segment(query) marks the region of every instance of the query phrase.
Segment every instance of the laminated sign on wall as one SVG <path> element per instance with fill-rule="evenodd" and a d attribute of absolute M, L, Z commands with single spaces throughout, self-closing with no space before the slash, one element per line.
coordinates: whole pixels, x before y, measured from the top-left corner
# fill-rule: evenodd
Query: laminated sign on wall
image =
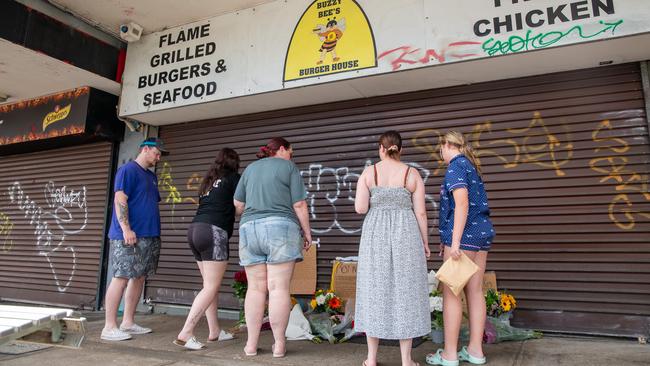
<path fill-rule="evenodd" d="M 284 81 L 289 81 L 318 76 L 368 68 L 376 66 L 376 51 L 373 33 L 368 20 L 362 9 L 355 0 L 318 0 L 313 2 L 303 14 L 298 23 L 292 36 L 285 61 Z"/>

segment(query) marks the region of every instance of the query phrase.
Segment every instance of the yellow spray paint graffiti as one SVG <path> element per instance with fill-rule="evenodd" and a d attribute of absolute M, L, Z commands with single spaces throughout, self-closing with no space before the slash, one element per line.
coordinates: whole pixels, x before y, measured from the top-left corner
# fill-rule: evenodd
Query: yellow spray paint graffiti
<path fill-rule="evenodd" d="M 504 169 L 512 169 L 526 163 L 533 164 L 552 169 L 557 176 L 565 176 L 565 172 L 560 168 L 569 162 L 573 155 L 573 144 L 571 140 L 571 135 L 567 127 L 563 126 L 565 131 L 561 136 L 557 136 L 549 130 L 539 112 L 534 112 L 533 118 L 527 127 L 518 129 L 507 129 L 506 133 L 510 136 L 498 137 L 492 130 L 492 123 L 489 121 L 475 125 L 472 131 L 472 145 L 478 158 L 492 156 L 501 161 Z M 444 165 L 444 161 L 440 157 L 437 144 L 441 136 L 440 131 L 429 129 L 419 132 L 411 141 L 416 148 L 428 154 L 436 167 L 433 174 L 438 175 Z M 508 150 L 508 153 L 501 153 L 494 149 L 497 145 L 502 150 Z"/>
<path fill-rule="evenodd" d="M 188 191 L 198 192 L 196 193 L 198 193 L 202 179 L 200 175 L 197 173 L 195 173 L 191 175 L 191 177 L 187 180 L 186 187 Z M 198 200 L 194 197 L 186 197 L 183 201 L 197 205 L 199 204 Z"/>
<path fill-rule="evenodd" d="M 14 225 L 8 216 L 0 212 L 0 252 L 10 252 L 13 248 L 13 240 L 11 239 L 11 235 Z"/>
<path fill-rule="evenodd" d="M 171 203 L 173 208 L 177 203 L 182 203 L 182 198 L 180 193 L 176 187 L 173 182 L 172 171 L 172 167 L 168 162 L 164 162 L 162 170 L 159 176 L 158 183 L 160 189 L 168 195 L 164 199 L 164 203 Z"/>
<path fill-rule="evenodd" d="M 565 131 L 558 133 L 553 133 L 546 124 L 540 112 L 534 112 L 532 119 L 527 127 L 505 129 L 506 137 L 502 131 L 497 136 L 490 121 L 477 124 L 472 128 L 471 143 L 478 158 L 493 157 L 500 161 L 504 169 L 513 169 L 525 164 L 533 164 L 549 169 L 556 177 L 565 177 L 566 173 L 563 168 L 570 162 L 573 156 L 574 147 L 570 130 L 566 125 L 559 126 Z M 629 157 L 622 155 L 629 152 L 631 146 L 625 139 L 618 137 L 604 137 L 605 132 L 613 130 L 610 120 L 604 120 L 592 131 L 592 140 L 596 145 L 594 152 L 601 155 L 590 160 L 589 165 L 592 170 L 601 174 L 599 184 L 616 184 L 614 196 L 608 205 L 607 215 L 614 225 L 623 230 L 632 230 L 641 218 L 650 218 L 650 211 L 635 208 L 634 202 L 650 202 L 649 181 L 648 174 L 641 174 L 629 169 Z M 444 167 L 444 162 L 439 153 L 438 145 L 441 135 L 439 130 L 427 129 L 419 132 L 410 140 L 415 148 L 428 154 L 430 163 L 434 165 L 433 176 L 439 175 Z"/>
<path fill-rule="evenodd" d="M 521 150 L 519 144 L 511 138 L 505 139 L 497 139 L 489 140 L 485 143 L 482 142 L 482 138 L 484 134 L 492 134 L 492 123 L 488 121 L 482 124 L 477 124 L 473 129 L 472 135 L 473 139 L 472 147 L 476 150 L 477 157 L 482 157 L 493 156 L 503 162 L 503 167 L 509 169 L 517 167 L 520 161 L 520 152 Z M 513 149 L 512 159 L 502 155 L 489 148 L 496 146 L 501 146 L 504 145 Z"/>
<path fill-rule="evenodd" d="M 415 148 L 425 153 L 429 156 L 429 161 L 433 163 L 435 167 L 432 173 L 433 176 L 437 176 L 444 167 L 444 161 L 441 156 L 439 151 L 438 144 L 442 135 L 438 130 L 430 129 L 426 129 L 418 132 L 411 140 L 411 142 Z"/>
<path fill-rule="evenodd" d="M 568 128 L 565 126 L 565 133 L 558 137 L 550 131 L 544 122 L 540 112 L 535 112 L 533 118 L 528 127 L 520 129 L 508 129 L 507 131 L 513 135 L 522 136 L 522 141 L 520 145 L 524 157 L 521 163 L 530 163 L 554 170 L 557 176 L 565 176 L 565 172 L 559 169 L 570 161 L 573 155 L 573 146 Z"/>
<path fill-rule="evenodd" d="M 630 145 L 626 140 L 616 137 L 600 137 L 604 130 L 613 130 L 610 120 L 603 120 L 592 134 L 592 140 L 599 145 L 593 150 L 597 153 L 604 150 L 615 154 L 595 158 L 590 160 L 590 166 L 592 170 L 604 175 L 599 182 L 604 183 L 612 182 L 617 184 L 615 188 L 616 193 L 608 207 L 608 214 L 611 221 L 619 228 L 625 230 L 634 230 L 639 217 L 650 218 L 650 213 L 635 209 L 633 199 L 636 195 L 641 197 L 646 201 L 650 201 L 649 182 L 647 173 L 643 175 L 627 168 L 629 157 L 619 155 L 630 151 Z"/>
<path fill-rule="evenodd" d="M 193 197 L 183 197 L 182 193 L 174 183 L 174 180 L 172 172 L 172 165 L 168 162 L 163 162 L 163 166 L 158 178 L 159 189 L 163 192 L 163 202 L 171 205 L 172 227 L 176 231 L 175 220 L 176 222 L 176 205 L 184 203 L 189 203 L 194 205 L 198 205 L 198 200 L 192 196 Z M 194 173 L 187 179 L 186 186 L 187 191 L 198 193 L 201 177 L 198 173 Z M 179 218 L 184 221 L 186 217 Z"/>

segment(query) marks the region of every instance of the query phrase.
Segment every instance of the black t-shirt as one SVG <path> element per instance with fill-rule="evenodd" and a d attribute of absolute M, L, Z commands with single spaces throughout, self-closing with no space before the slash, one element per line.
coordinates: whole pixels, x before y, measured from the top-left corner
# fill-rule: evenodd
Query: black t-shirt
<path fill-rule="evenodd" d="M 207 194 L 200 197 L 199 204 L 196 214 L 192 222 L 199 222 L 211 224 L 221 228 L 228 233 L 228 237 L 232 236 L 233 229 L 235 218 L 235 208 L 233 202 L 234 193 L 240 178 L 239 173 L 230 173 L 224 177 L 216 180 Z"/>

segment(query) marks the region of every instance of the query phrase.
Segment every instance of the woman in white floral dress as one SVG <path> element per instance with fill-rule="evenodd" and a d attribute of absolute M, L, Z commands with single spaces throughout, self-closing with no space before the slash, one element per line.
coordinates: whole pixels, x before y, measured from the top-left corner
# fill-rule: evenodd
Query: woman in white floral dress
<path fill-rule="evenodd" d="M 400 340 L 402 366 L 418 365 L 411 358 L 412 338 L 428 334 L 431 329 L 426 258 L 430 256 L 428 244 L 424 184 L 419 172 L 400 161 L 402 143 L 401 136 L 395 131 L 388 131 L 379 138 L 379 154 L 382 161 L 365 169 L 357 182 L 355 205 L 356 213 L 367 214 L 364 221 L 360 243 L 357 276 L 355 331 L 367 333 L 368 354 L 363 366 L 376 366 L 379 338 Z"/>

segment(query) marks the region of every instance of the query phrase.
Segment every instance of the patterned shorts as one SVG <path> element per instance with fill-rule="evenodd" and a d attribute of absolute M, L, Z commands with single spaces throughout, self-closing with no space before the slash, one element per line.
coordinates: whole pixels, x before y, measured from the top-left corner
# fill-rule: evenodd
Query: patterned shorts
<path fill-rule="evenodd" d="M 134 246 L 128 245 L 122 240 L 110 240 L 110 259 L 113 271 L 113 277 L 126 278 L 136 278 L 153 275 L 156 272 L 160 255 L 161 242 L 160 237 L 144 237 L 137 238 L 137 242 Z"/>
<path fill-rule="evenodd" d="M 196 261 L 228 261 L 229 255 L 228 235 L 226 231 L 219 227 L 206 223 L 196 222 L 190 224 L 188 230 L 188 243 Z"/>
<path fill-rule="evenodd" d="M 460 248 L 461 250 L 477 252 L 480 251 L 484 251 L 488 252 L 490 251 L 493 238 L 486 238 L 484 241 L 471 244 L 465 244 L 461 243 Z M 444 243 L 445 246 L 450 247 L 451 247 L 451 243 Z"/>

